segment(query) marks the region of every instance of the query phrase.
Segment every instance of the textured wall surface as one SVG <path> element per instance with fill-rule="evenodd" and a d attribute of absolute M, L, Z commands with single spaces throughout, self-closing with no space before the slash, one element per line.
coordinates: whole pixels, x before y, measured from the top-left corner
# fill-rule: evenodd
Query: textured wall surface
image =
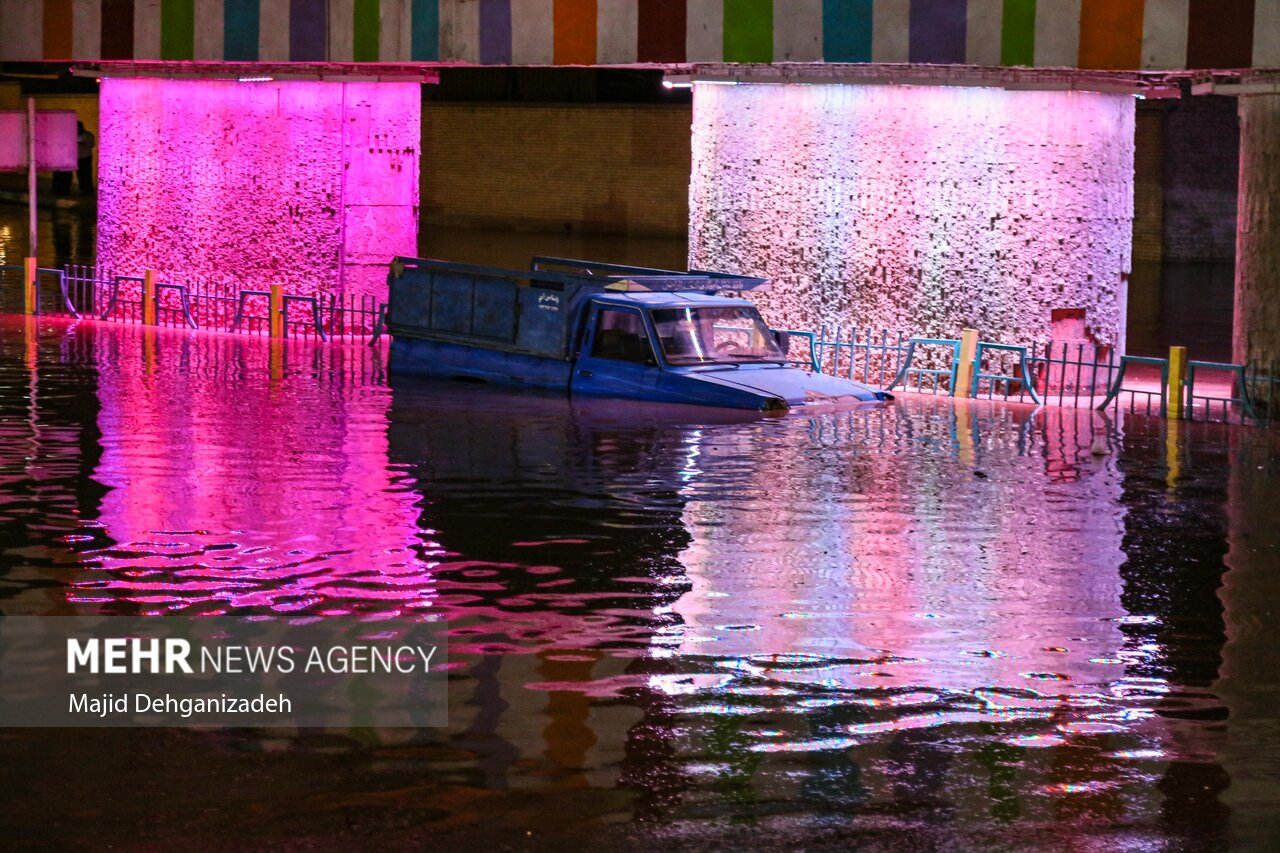
<path fill-rule="evenodd" d="M 412 254 L 416 248 L 420 96 L 417 83 L 264 82 L 112 79 L 102 81 L 100 105 L 98 262 L 102 269 L 135 275 L 150 267 L 179 280 L 195 277 L 233 282 L 256 290 L 280 282 L 289 293 L 385 294 L 385 265 L 394 254 Z"/>
<path fill-rule="evenodd" d="M 1258 363 L 1265 370 L 1280 364 L 1280 95 L 1252 95 L 1239 98 L 1240 132 L 1240 165 L 1233 342 L 1233 360 L 1237 363 Z"/>
<path fill-rule="evenodd" d="M 423 154 L 430 166 L 422 175 L 423 221 L 433 224 L 601 233 L 684 236 L 686 232 L 690 154 L 688 141 L 691 114 L 688 106 L 467 104 L 429 102 L 423 112 Z"/>
<path fill-rule="evenodd" d="M 773 291 L 757 298 L 771 323 L 801 329 L 836 323 L 950 336 L 970 324 L 988 340 L 1023 342 L 1047 340 L 1053 308 L 1086 308 L 1090 330 L 1100 343 L 1122 346 L 1133 215 L 1134 102 L 1131 97 L 1099 94 L 906 87 L 723 85 L 697 84 L 694 101 L 693 166 L 690 194 L 690 265 L 773 278 Z"/>

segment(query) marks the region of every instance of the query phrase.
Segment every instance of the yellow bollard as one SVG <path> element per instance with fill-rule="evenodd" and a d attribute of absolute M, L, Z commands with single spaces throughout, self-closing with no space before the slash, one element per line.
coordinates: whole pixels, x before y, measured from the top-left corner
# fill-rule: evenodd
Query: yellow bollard
<path fill-rule="evenodd" d="M 271 338 L 284 338 L 283 287 L 279 284 L 272 284 L 270 288 L 269 311 L 270 322 L 269 327 Z"/>
<path fill-rule="evenodd" d="M 143 324 L 153 326 L 157 324 L 157 305 L 155 275 L 155 271 L 149 269 L 144 272 L 143 292 L 142 296 L 143 302 Z"/>
<path fill-rule="evenodd" d="M 965 467 L 973 467 L 976 461 L 972 414 L 971 407 L 975 404 L 966 399 L 956 401 L 954 408 L 955 430 L 958 458 L 961 465 Z"/>
<path fill-rule="evenodd" d="M 1165 389 L 1166 397 L 1166 417 L 1170 419 L 1181 419 L 1184 412 L 1184 393 L 1187 368 L 1187 352 L 1185 347 L 1179 346 L 1170 347 L 1168 360 L 1169 368 L 1168 383 Z"/>
<path fill-rule="evenodd" d="M 1170 417 L 1166 422 L 1166 485 L 1169 490 L 1173 490 L 1176 486 L 1180 477 L 1180 450 L 1179 441 L 1180 425 L 1177 419 Z"/>
<path fill-rule="evenodd" d="M 272 339 L 269 345 L 269 376 L 273 386 L 277 385 L 284 379 L 284 345 L 282 341 L 278 339 Z"/>
<path fill-rule="evenodd" d="M 143 339 L 143 363 L 145 375 L 149 378 L 153 378 L 155 374 L 157 365 L 156 330 L 145 327 L 142 331 Z"/>
<path fill-rule="evenodd" d="M 970 397 L 973 390 L 974 365 L 978 340 L 978 334 L 977 330 L 967 328 L 962 330 L 959 358 L 956 373 L 956 383 L 951 396 L 965 398 Z"/>
<path fill-rule="evenodd" d="M 37 289 L 38 285 L 38 260 L 32 257 L 24 258 L 23 312 L 28 315 L 34 315 L 38 313 Z"/>
<path fill-rule="evenodd" d="M 39 333 L 38 319 L 34 316 L 28 315 L 24 321 L 25 327 L 24 331 L 25 345 L 25 360 L 28 370 L 34 371 L 38 368 L 39 345 L 38 337 Z"/>

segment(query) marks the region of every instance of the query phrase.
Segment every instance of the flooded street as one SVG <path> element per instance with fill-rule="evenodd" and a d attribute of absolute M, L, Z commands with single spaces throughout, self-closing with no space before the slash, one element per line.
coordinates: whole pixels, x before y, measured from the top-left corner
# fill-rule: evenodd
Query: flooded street
<path fill-rule="evenodd" d="M 845 849 L 1265 850 L 1280 847 L 1280 692 L 1277 437 L 1265 430 L 1128 417 L 1120 423 L 1090 411 L 971 403 L 907 395 L 888 408 L 788 418 L 528 394 L 385 375 L 385 349 L 292 342 L 88 322 L 36 321 L 0 316 L 0 631 L 6 615 L 84 612 L 248 616 L 280 620 L 360 614 L 370 619 L 443 619 L 449 627 L 449 728 L 380 730 L 0 730 L 0 831 L 30 847 L 200 848 L 458 845 L 537 849 L 606 844 L 622 849 L 743 847 Z"/>

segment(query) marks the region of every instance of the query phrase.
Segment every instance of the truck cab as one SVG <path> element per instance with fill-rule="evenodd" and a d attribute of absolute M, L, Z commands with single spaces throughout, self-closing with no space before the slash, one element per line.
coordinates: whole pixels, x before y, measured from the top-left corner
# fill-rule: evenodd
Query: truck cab
<path fill-rule="evenodd" d="M 571 392 L 776 411 L 822 404 L 869 402 L 888 399 L 888 395 L 862 385 L 797 368 L 788 362 L 784 334 L 770 330 L 750 301 L 696 293 L 628 293 L 591 296 L 575 360 L 571 384 Z"/>

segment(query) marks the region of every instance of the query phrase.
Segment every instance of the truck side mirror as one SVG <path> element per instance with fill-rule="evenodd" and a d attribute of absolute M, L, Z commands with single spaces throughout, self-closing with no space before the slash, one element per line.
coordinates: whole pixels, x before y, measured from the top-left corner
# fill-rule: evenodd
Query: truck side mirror
<path fill-rule="evenodd" d="M 778 330 L 770 330 L 779 348 L 784 355 L 788 354 L 789 348 L 789 332 Z"/>

